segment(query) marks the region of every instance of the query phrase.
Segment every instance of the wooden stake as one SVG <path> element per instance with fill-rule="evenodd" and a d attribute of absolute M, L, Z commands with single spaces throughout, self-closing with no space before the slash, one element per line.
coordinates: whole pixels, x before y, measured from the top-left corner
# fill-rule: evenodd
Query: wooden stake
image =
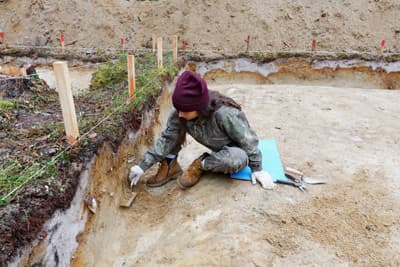
<path fill-rule="evenodd" d="M 128 55 L 128 76 L 129 94 L 129 99 L 131 103 L 134 99 L 135 95 L 134 96 L 135 86 L 135 59 L 134 55 Z"/>
<path fill-rule="evenodd" d="M 58 61 L 53 63 L 53 65 L 56 81 L 56 86 L 59 96 L 62 112 L 67 139 L 67 142 L 71 145 L 76 144 L 76 141 L 79 136 L 79 131 L 76 116 L 74 103 L 71 88 L 71 84 L 68 69 L 67 62 Z"/>
<path fill-rule="evenodd" d="M 156 36 L 154 33 L 152 36 L 152 51 L 154 55 L 156 52 Z"/>
<path fill-rule="evenodd" d="M 246 52 L 248 53 L 249 52 L 250 44 L 250 35 L 248 35 L 245 41 L 246 43 Z"/>
<path fill-rule="evenodd" d="M 173 62 L 176 63 L 177 63 L 178 46 L 178 39 L 177 35 L 174 35 L 173 38 Z"/>
<path fill-rule="evenodd" d="M 162 68 L 163 66 L 163 52 L 162 41 L 162 37 L 158 37 L 157 40 L 157 62 L 158 68 Z"/>

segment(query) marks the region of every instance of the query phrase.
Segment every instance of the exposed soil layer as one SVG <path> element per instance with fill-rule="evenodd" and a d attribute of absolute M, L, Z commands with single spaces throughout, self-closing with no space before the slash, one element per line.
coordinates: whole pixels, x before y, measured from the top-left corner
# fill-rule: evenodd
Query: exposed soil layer
<path fill-rule="evenodd" d="M 245 58 L 237 59 L 215 60 L 204 63 L 197 63 L 193 62 L 189 63 L 189 68 L 202 74 L 208 80 L 221 84 L 236 83 L 234 82 L 254 84 L 283 84 L 326 85 L 338 87 L 372 88 L 393 89 L 400 89 L 400 62 L 369 61 L 355 60 L 321 60 L 305 58 L 287 58 L 274 60 L 269 62 L 255 61 Z"/>
<path fill-rule="evenodd" d="M 14 105 L 12 109 L 2 111 L 0 115 L 1 122 L 0 129 L 1 137 L 0 153 L 2 169 L 8 173 L 6 179 L 15 179 L 20 175 L 25 175 L 25 178 L 36 175 L 40 167 L 48 165 L 43 174 L 17 192 L 17 197 L 10 196 L 11 202 L 7 204 L 2 203 L 0 207 L 0 241 L 2 245 L 0 253 L 0 266 L 5 265 L 18 249 L 28 244 L 36 238 L 43 238 L 48 234 L 40 233 L 43 225 L 52 215 L 55 210 L 68 208 L 75 192 L 81 170 L 84 164 L 89 161 L 106 140 L 115 150 L 128 131 L 138 129 L 141 123 L 141 113 L 155 104 L 153 98 L 139 110 L 127 111 L 120 114 L 116 120 L 106 123 L 90 136 L 82 141 L 78 146 L 66 151 L 54 164 L 50 163 L 53 157 L 62 153 L 67 146 L 64 135 L 61 112 L 58 100 L 58 94 L 41 80 L 37 81 L 30 78 L 12 77 L 4 77 L 0 82 L 0 95 L 4 101 L 9 101 Z M 101 111 L 107 108 L 115 95 L 113 90 L 96 91 L 96 98 L 89 96 L 82 96 L 75 102 L 79 120 L 87 120 L 86 124 L 82 125 L 81 131 L 85 131 L 101 118 Z M 4 196 L 16 186 L 2 181 L 1 196 Z M 122 90 L 118 85 L 114 90 Z"/>
<path fill-rule="evenodd" d="M 0 145 L 2 168 L 10 170 L 8 179 L 15 179 L 16 175 L 26 167 L 46 162 L 55 154 L 60 151 L 65 144 L 54 126 L 59 124 L 61 115 L 57 93 L 49 89 L 43 81 L 38 81 L 28 78 L 16 78 L 8 77 L 0 81 L 0 93 L 3 99 L 11 101 L 15 105 L 13 109 L 1 111 L 1 145 Z M 0 228 L 0 237 L 2 246 L 0 254 L 0 264 L 4 265 L 17 250 L 37 238 L 44 222 L 49 219 L 55 210 L 68 208 L 71 200 L 74 195 L 82 163 L 91 154 L 89 149 L 78 149 L 70 154 L 68 163 L 62 161 L 50 167 L 52 171 L 45 171 L 44 178 L 22 189 L 11 203 L 0 206 L 1 219 Z M 11 188 L 1 188 L 1 195 L 4 196 Z M 37 169 L 32 169 L 30 175 L 34 175 Z"/>

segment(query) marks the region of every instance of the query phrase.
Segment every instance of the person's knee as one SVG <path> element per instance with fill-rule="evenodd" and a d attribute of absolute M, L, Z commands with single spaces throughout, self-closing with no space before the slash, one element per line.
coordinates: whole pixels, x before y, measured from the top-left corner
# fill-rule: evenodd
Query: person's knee
<path fill-rule="evenodd" d="M 248 159 L 247 155 L 244 150 L 241 149 L 236 147 L 230 147 L 229 150 L 229 156 L 224 158 L 223 159 L 224 163 L 222 163 L 226 166 L 226 170 L 225 173 L 232 173 L 237 172 L 241 170 L 245 167 L 246 167 L 248 163 Z"/>
<path fill-rule="evenodd" d="M 248 159 L 247 155 L 244 150 L 236 147 L 224 147 L 223 149 L 215 153 L 213 153 L 209 156 L 205 158 L 203 168 L 207 171 L 218 172 L 227 174 L 239 171 L 245 167 L 248 163 Z"/>
<path fill-rule="evenodd" d="M 227 162 L 226 167 L 227 165 L 227 169 L 225 173 L 234 173 L 239 171 L 243 169 L 247 165 L 245 161 L 236 160 L 232 160 L 234 161 Z"/>

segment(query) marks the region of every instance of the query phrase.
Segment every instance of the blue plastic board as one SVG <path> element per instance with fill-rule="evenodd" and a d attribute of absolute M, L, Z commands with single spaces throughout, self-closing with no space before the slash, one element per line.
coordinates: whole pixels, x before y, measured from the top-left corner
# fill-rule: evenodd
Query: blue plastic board
<path fill-rule="evenodd" d="M 278 179 L 280 180 L 287 181 L 287 178 L 285 176 L 283 167 L 281 162 L 280 157 L 275 140 L 259 140 L 259 144 L 258 146 L 262 154 L 262 162 L 263 170 L 267 171 L 272 177 L 275 183 Z M 245 168 L 238 172 L 231 174 L 231 178 L 238 179 L 247 180 L 251 180 L 251 170 L 247 165 Z"/>

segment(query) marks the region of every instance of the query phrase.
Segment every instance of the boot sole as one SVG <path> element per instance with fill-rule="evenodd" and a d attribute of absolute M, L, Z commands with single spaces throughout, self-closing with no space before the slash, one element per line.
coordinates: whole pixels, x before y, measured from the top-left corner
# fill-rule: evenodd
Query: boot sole
<path fill-rule="evenodd" d="M 162 186 L 171 181 L 175 179 L 183 173 L 183 171 L 181 171 L 177 173 L 167 179 L 155 184 L 150 184 L 146 183 L 147 186 L 150 187 L 155 188 L 153 187 L 158 187 Z"/>

